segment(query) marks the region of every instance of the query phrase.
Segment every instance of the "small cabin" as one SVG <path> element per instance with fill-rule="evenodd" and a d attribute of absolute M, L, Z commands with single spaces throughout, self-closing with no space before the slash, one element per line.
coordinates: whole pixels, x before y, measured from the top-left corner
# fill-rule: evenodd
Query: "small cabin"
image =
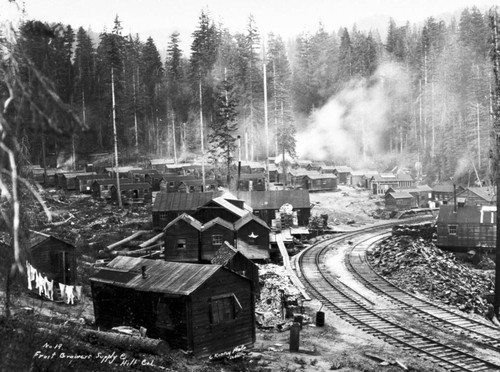
<path fill-rule="evenodd" d="M 251 213 L 247 212 L 248 213 L 233 224 L 236 231 L 237 241 L 237 249 L 240 249 L 240 242 L 268 255 L 269 253 L 269 246 L 270 242 L 269 237 L 270 228 L 263 220 Z"/>
<path fill-rule="evenodd" d="M 213 192 L 195 193 L 188 194 L 184 193 L 176 193 L 158 192 L 153 203 L 152 212 L 153 228 L 161 230 L 168 224 L 183 213 L 192 214 L 199 208 L 212 200 L 215 195 Z"/>
<path fill-rule="evenodd" d="M 415 203 L 414 198 L 410 193 L 402 191 L 397 192 L 387 192 L 385 196 L 385 209 L 392 211 L 401 211 L 410 209 L 415 206 L 414 203 Z"/>
<path fill-rule="evenodd" d="M 94 176 L 97 174 L 94 172 L 62 172 L 57 174 L 57 185 L 64 190 L 70 191 L 77 190 L 79 191 L 79 187 L 77 177 L 82 176 Z"/>
<path fill-rule="evenodd" d="M 255 306 L 252 280 L 245 277 L 220 265 L 210 264 L 193 264 L 119 256 L 90 278 L 96 326 L 109 329 L 116 326 L 146 327 L 148 337 L 164 339 L 172 348 L 193 352 L 198 357 L 231 350 L 240 345 L 252 346 L 256 339 L 255 330 Z"/>
<path fill-rule="evenodd" d="M 161 159 L 153 159 L 149 160 L 148 164 L 148 168 L 156 170 L 159 173 L 165 173 L 166 167 L 168 165 L 173 165 L 174 163 L 174 159 L 163 159 L 159 158 Z"/>
<path fill-rule="evenodd" d="M 201 248 L 200 258 L 202 262 L 210 262 L 218 250 L 220 249 L 224 242 L 229 242 L 234 245 L 236 236 L 234 225 L 220 218 L 216 218 L 203 225 L 200 232 Z"/>
<path fill-rule="evenodd" d="M 432 186 L 433 192 L 432 200 L 440 204 L 447 204 L 449 200 L 453 200 L 454 196 L 454 193 L 458 194 L 464 191 L 466 189 L 460 185 L 455 185 L 455 186 L 451 183 L 441 183 Z"/>
<path fill-rule="evenodd" d="M 257 265 L 235 248 L 229 242 L 225 241 L 216 252 L 211 260 L 211 264 L 221 265 L 232 271 L 248 278 L 253 282 L 254 293 L 258 299 L 260 293 L 259 274 L 259 270 Z"/>
<path fill-rule="evenodd" d="M 110 199 L 111 195 L 110 190 L 112 186 L 116 187 L 117 183 L 116 178 L 103 178 L 97 179 L 91 184 L 91 193 L 94 199 Z M 130 183 L 129 179 L 120 178 L 120 186 Z"/>
<path fill-rule="evenodd" d="M 179 192 L 179 188 L 182 182 L 187 180 L 192 181 L 197 179 L 192 175 L 185 176 L 181 175 L 175 175 L 165 174 L 163 175 L 159 175 L 158 180 L 158 190 L 163 191 L 171 193 L 175 192 Z"/>
<path fill-rule="evenodd" d="M 121 184 L 120 182 L 120 190 L 123 204 L 138 202 L 149 202 L 152 200 L 151 185 L 148 183 L 129 183 Z M 118 192 L 117 185 L 111 185 L 110 190 L 111 202 L 118 203 Z"/>
<path fill-rule="evenodd" d="M 313 171 L 318 172 L 324 167 L 326 167 L 326 164 L 323 162 L 311 162 L 304 168 L 308 171 Z"/>
<path fill-rule="evenodd" d="M 332 167 L 325 168 L 328 169 L 334 168 L 333 169 L 332 173 L 336 175 L 338 179 L 338 183 L 346 185 L 349 182 L 352 171 L 351 167 L 345 166 L 334 166 Z M 322 168 L 321 173 L 330 173 L 329 171 L 327 172 L 323 170 Z"/>
<path fill-rule="evenodd" d="M 50 280 L 53 280 L 63 284 L 75 284 L 76 280 L 77 270 L 75 247 L 71 244 L 53 236 L 38 232 L 31 231 L 29 243 L 29 256 L 31 265 L 44 275 Z"/>
<path fill-rule="evenodd" d="M 167 224 L 163 230 L 164 234 L 165 248 L 164 256 L 166 261 L 189 262 L 201 262 L 200 241 L 200 236 L 202 225 L 199 221 L 187 214 L 183 213 L 168 224 Z"/>
<path fill-rule="evenodd" d="M 448 249 L 461 252 L 465 252 L 470 249 L 479 249 L 488 252 L 493 251 L 496 247 L 496 206 L 487 206 L 465 205 L 461 203 L 457 203 L 457 207 L 453 204 L 443 205 L 440 206 L 437 222 L 437 240 L 436 245 L 444 249 Z"/>

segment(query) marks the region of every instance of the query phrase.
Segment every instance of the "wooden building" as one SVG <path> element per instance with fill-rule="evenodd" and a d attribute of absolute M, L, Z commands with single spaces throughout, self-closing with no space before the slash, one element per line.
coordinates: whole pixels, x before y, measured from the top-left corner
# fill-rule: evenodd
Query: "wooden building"
<path fill-rule="evenodd" d="M 127 183 L 121 184 L 120 182 L 120 187 L 122 202 L 124 204 L 130 204 L 136 202 L 151 202 L 152 198 L 151 185 L 148 183 Z M 117 184 L 110 186 L 110 196 L 111 202 L 118 202 L 118 193 Z"/>
<path fill-rule="evenodd" d="M 387 192 L 385 196 L 385 209 L 393 211 L 401 211 L 410 209 L 415 206 L 414 197 L 410 193 L 402 191 L 396 192 Z"/>
<path fill-rule="evenodd" d="M 299 186 L 301 188 L 308 190 L 312 192 L 317 191 L 333 191 L 337 190 L 337 177 L 332 174 L 314 174 L 310 173 L 304 176 L 303 176 L 300 183 L 294 185 L 295 187 Z"/>
<path fill-rule="evenodd" d="M 457 251 L 464 252 L 470 249 L 480 249 L 485 252 L 492 252 L 496 247 L 496 206 L 457 205 L 449 204 L 440 206 L 437 222 L 437 240 L 436 245 L 442 248 Z"/>
<path fill-rule="evenodd" d="M 397 174 L 389 173 L 381 173 L 372 177 L 370 181 L 370 187 L 372 195 L 383 195 L 387 190 L 390 187 L 398 189 L 414 188 L 414 181 L 410 174 L 402 173 Z"/>
<path fill-rule="evenodd" d="M 286 203 L 291 204 L 293 208 L 293 212 L 296 212 L 297 220 L 299 226 L 306 226 L 308 225 L 311 212 L 311 204 L 308 190 L 278 190 L 266 191 L 244 192 L 238 192 L 236 195 L 252 208 L 254 214 L 260 218 L 268 224 L 268 226 L 272 226 L 272 220 L 276 219 L 276 214 L 279 213 L 279 209 Z"/>
<path fill-rule="evenodd" d="M 218 217 L 202 225 L 200 233 L 200 241 L 201 249 L 200 258 L 202 262 L 210 262 L 218 250 L 220 249 L 224 242 L 228 242 L 231 244 L 235 244 L 236 233 L 234 225 Z"/>
<path fill-rule="evenodd" d="M 433 195 L 432 200 L 439 204 L 447 204 L 448 200 L 452 200 L 454 196 L 454 185 L 451 183 L 440 183 L 432 186 L 433 191 Z M 455 188 L 457 194 L 465 190 L 461 185 L 456 185 Z"/>
<path fill-rule="evenodd" d="M 170 165 L 174 164 L 174 160 L 172 159 L 166 159 L 161 158 L 157 159 L 153 159 L 149 160 L 147 167 L 155 170 L 159 173 L 165 173 L 167 164 L 168 165 Z"/>
<path fill-rule="evenodd" d="M 75 284 L 77 272 L 76 255 L 74 246 L 62 240 L 52 236 L 38 232 L 31 231 L 29 243 L 29 256 L 31 265 L 44 275 L 50 280 L 53 280 L 63 284 Z"/>
<path fill-rule="evenodd" d="M 184 194 L 186 193 L 175 193 L 159 192 L 156 196 L 152 209 L 152 213 L 153 229 L 163 229 L 165 226 L 183 213 L 192 214 L 199 208 L 214 198 L 215 194 L 211 192 Z"/>
<path fill-rule="evenodd" d="M 230 270 L 248 278 L 248 279 L 252 280 L 253 284 L 254 293 L 258 299 L 260 294 L 259 273 L 258 266 L 236 249 L 229 242 L 225 241 L 211 259 L 211 263 L 214 264 L 223 266 Z"/>
<path fill-rule="evenodd" d="M 479 206 L 496 205 L 496 189 L 493 187 L 469 187 L 464 190 L 456 193 L 457 198 L 465 198 L 466 202 L 466 205 L 473 206 Z M 453 198 L 448 198 L 448 204 L 453 204 Z"/>
<path fill-rule="evenodd" d="M 262 173 L 251 173 L 249 174 L 241 174 L 240 176 L 238 190 L 245 191 L 264 191 L 266 188 L 266 176 Z"/>
<path fill-rule="evenodd" d="M 216 197 L 206 203 L 195 211 L 192 215 L 202 223 L 206 223 L 218 217 L 231 223 L 235 222 L 247 214 L 249 210 L 245 208 L 244 203 L 240 201 L 229 200 L 223 197 Z"/>
<path fill-rule="evenodd" d="M 376 171 L 371 171 L 363 170 L 355 171 L 353 170 L 349 178 L 349 185 L 354 187 L 358 187 L 366 189 L 369 189 L 370 185 L 370 181 L 372 177 L 378 174 L 378 172 Z"/>
<path fill-rule="evenodd" d="M 111 199 L 111 187 L 117 185 L 117 181 L 116 178 L 102 178 L 100 179 L 96 179 L 91 185 L 91 193 L 94 198 L 99 199 Z M 125 185 L 131 183 L 129 179 L 125 178 L 120 178 L 120 186 Z"/>
<path fill-rule="evenodd" d="M 326 164 L 323 162 L 313 161 L 306 165 L 305 169 L 309 171 L 321 172 L 319 171 L 324 167 L 326 167 Z"/>
<path fill-rule="evenodd" d="M 197 180 L 193 175 L 183 176 L 185 175 L 162 174 L 164 175 L 158 175 L 154 177 L 153 184 L 155 184 L 157 179 L 158 185 L 158 190 L 172 193 L 173 192 L 179 192 L 179 188 L 182 182 L 188 180 Z"/>
<path fill-rule="evenodd" d="M 333 169 L 333 173 L 337 176 L 339 185 L 340 184 L 344 184 L 345 185 L 349 183 L 350 178 L 352 171 L 351 167 L 345 166 L 334 166 Z M 327 173 L 322 171 L 324 170 L 321 170 L 322 173 Z"/>
<path fill-rule="evenodd" d="M 153 177 L 158 174 L 158 171 L 153 169 L 135 169 L 128 172 L 128 177 L 132 182 L 143 183 L 149 183 L 151 186 L 153 182 Z"/>
<path fill-rule="evenodd" d="M 99 180 L 107 180 L 111 178 L 108 175 L 102 174 L 101 175 L 97 174 L 92 174 L 90 175 L 78 175 L 76 178 L 76 189 L 81 193 L 85 193 L 89 194 L 92 193 L 92 185 L 94 181 Z"/>
<path fill-rule="evenodd" d="M 57 174 L 57 186 L 64 190 L 69 191 L 79 190 L 79 187 L 77 177 L 82 176 L 94 176 L 97 174 L 94 172 L 75 172 L 61 172 Z"/>
<path fill-rule="evenodd" d="M 149 337 L 162 339 L 168 342 L 171 347 L 193 352 L 197 357 L 230 350 L 241 345 L 251 346 L 255 341 L 255 306 L 252 281 L 245 277 L 220 265 L 207 265 L 183 263 L 119 256 L 90 278 L 96 325 L 105 328 L 126 325 L 136 328 L 145 327 Z"/>
<path fill-rule="evenodd" d="M 105 173 L 106 173 L 112 178 L 116 178 L 116 173 L 118 173 L 120 178 L 128 178 L 131 171 L 139 171 L 143 169 L 141 168 L 129 166 L 122 166 L 122 167 L 115 168 L 117 167 L 111 167 L 105 168 Z"/>
<path fill-rule="evenodd" d="M 197 179 L 187 180 L 182 180 L 178 187 L 178 192 L 185 193 L 192 193 L 208 191 L 217 191 L 218 187 L 216 180 L 205 179 L 205 189 L 203 189 L 203 180 Z"/>
<path fill-rule="evenodd" d="M 247 246 L 257 250 L 265 255 L 269 253 L 269 236 L 270 228 L 263 220 L 251 213 L 247 212 L 248 213 L 233 224 L 236 231 L 236 236 L 237 240 L 236 245 L 238 250 Z M 241 242 L 245 243 L 242 246 Z"/>
<path fill-rule="evenodd" d="M 201 257 L 200 242 L 200 236 L 202 225 L 198 220 L 187 214 L 183 213 L 167 224 L 163 230 L 165 245 L 164 256 L 166 261 L 189 262 L 193 262 L 197 263 L 202 261 Z"/>

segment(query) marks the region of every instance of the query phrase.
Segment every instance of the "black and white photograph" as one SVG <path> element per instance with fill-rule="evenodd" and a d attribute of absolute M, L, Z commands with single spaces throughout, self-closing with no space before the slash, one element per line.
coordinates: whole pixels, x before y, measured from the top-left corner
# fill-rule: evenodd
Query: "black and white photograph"
<path fill-rule="evenodd" d="M 500 234 L 497 228 L 500 185 L 500 2 L 493 0 L 0 0 L 0 372 L 130 371 L 161 372 L 467 372 L 500 371 Z"/>

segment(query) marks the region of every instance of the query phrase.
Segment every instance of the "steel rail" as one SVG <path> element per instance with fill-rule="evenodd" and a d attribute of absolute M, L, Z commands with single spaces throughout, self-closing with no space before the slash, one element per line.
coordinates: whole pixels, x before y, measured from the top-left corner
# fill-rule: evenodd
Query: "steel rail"
<path fill-rule="evenodd" d="M 348 233 L 340 237 L 331 238 L 311 246 L 300 254 L 296 268 L 299 278 L 312 295 L 320 300 L 324 305 L 346 321 L 373 335 L 382 339 L 389 343 L 412 351 L 445 368 L 455 371 L 489 371 L 500 370 L 500 366 L 452 346 L 446 345 L 430 337 L 404 326 L 393 320 L 389 319 L 387 315 L 381 314 L 369 308 L 371 305 L 355 297 L 352 292 L 347 290 L 345 285 L 341 285 L 330 275 L 321 270 L 324 265 L 324 257 L 334 242 L 347 241 L 354 238 L 358 239 L 364 235 L 385 229 L 397 223 L 390 223 L 363 229 L 360 231 Z"/>

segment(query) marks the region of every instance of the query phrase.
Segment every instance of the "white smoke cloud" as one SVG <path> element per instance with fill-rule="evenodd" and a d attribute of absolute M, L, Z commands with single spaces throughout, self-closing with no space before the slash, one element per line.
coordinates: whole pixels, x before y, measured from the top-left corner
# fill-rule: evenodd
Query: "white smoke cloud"
<path fill-rule="evenodd" d="M 342 91 L 333 97 L 322 107 L 312 114 L 309 126 L 297 134 L 297 153 L 300 158 L 315 160 L 324 160 L 349 159 L 350 164 L 366 162 L 372 157 L 386 153 L 389 149 L 383 148 L 382 134 L 388 129 L 387 115 L 393 98 L 408 93 L 409 78 L 400 66 L 392 63 L 386 63 L 381 65 L 371 78 L 353 81 Z"/>

